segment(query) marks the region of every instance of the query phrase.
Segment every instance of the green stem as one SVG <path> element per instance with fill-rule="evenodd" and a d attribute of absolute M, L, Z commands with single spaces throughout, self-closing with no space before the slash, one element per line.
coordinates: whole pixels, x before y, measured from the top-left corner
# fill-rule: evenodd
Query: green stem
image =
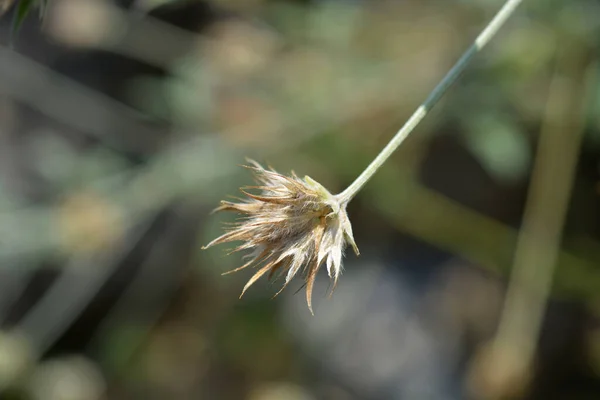
<path fill-rule="evenodd" d="M 480 34 L 469 48 L 446 75 L 433 90 L 427 98 L 417 109 L 392 139 L 363 172 L 357 177 L 355 181 L 342 192 L 336 196 L 340 203 L 346 204 L 355 196 L 414 129 L 419 124 L 445 93 L 464 71 L 472 59 L 495 35 L 520 4 L 523 0 L 507 0 L 504 5 Z"/>

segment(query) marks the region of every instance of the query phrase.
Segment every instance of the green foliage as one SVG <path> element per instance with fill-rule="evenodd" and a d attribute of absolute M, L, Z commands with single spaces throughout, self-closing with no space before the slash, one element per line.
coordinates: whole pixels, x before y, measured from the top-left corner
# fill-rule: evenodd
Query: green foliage
<path fill-rule="evenodd" d="M 11 31 L 12 36 L 11 41 L 13 40 L 26 18 L 31 12 L 33 10 L 37 8 L 39 11 L 39 16 L 40 20 L 43 19 L 49 0 L 4 0 L 0 5 L 0 15 L 8 10 L 15 5 L 16 8 L 13 15 Z"/>

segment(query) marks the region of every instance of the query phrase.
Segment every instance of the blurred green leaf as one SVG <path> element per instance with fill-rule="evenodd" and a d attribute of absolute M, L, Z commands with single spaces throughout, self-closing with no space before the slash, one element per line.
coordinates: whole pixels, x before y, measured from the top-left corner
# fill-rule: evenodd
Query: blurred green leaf
<path fill-rule="evenodd" d="M 23 0 L 18 3 L 17 10 L 13 18 L 11 31 L 14 36 L 17 33 L 23 22 L 33 7 L 35 0 Z"/>
<path fill-rule="evenodd" d="M 531 155 L 526 133 L 519 128 L 517 124 L 505 118 L 493 116 L 483 117 L 476 117 L 469 121 L 466 137 L 468 147 L 486 171 L 495 178 L 502 181 L 514 182 L 524 177 L 528 170 L 531 163 Z"/>
<path fill-rule="evenodd" d="M 18 32 L 23 23 L 25 19 L 34 8 L 38 6 L 40 13 L 40 19 L 43 19 L 49 0 L 20 0 L 18 3 L 17 8 L 13 17 L 11 31 L 11 42 Z M 7 6 L 10 7 L 10 4 Z"/>
<path fill-rule="evenodd" d="M 120 374 L 124 374 L 130 372 L 128 367 L 135 352 L 143 342 L 144 338 L 149 334 L 147 328 L 131 325 L 128 326 L 123 326 L 116 330 L 110 332 L 101 344 L 101 348 L 98 354 L 101 356 L 101 361 L 104 366 Z"/>

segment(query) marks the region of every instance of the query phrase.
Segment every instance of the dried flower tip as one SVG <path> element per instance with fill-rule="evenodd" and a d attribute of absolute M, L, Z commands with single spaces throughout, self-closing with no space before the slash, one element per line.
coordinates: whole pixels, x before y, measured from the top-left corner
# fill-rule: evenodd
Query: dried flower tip
<path fill-rule="evenodd" d="M 285 275 L 285 281 L 279 293 L 283 290 L 296 274 L 303 273 L 306 285 L 306 293 L 309 310 L 313 313 L 311 300 L 314 282 L 320 266 L 325 262 L 329 276 L 333 282 L 333 290 L 342 271 L 342 255 L 347 242 L 353 247 L 355 254 L 360 254 L 354 241 L 350 222 L 346 213 L 345 206 L 320 184 L 307 176 L 300 180 L 293 172 L 291 177 L 282 175 L 271 169 L 267 170 L 253 160 L 247 160 L 251 165 L 246 167 L 253 171 L 257 186 L 245 187 L 240 190 L 248 197 L 238 203 L 223 201 L 216 211 L 231 211 L 244 215 L 224 234 L 211 242 L 204 248 L 223 243 L 238 241 L 244 242 L 234 248 L 232 252 L 250 250 L 249 261 L 240 267 L 230 272 L 238 271 L 251 266 L 259 268 L 243 288 L 242 295 L 257 280 L 267 273 L 270 280 L 276 272 L 280 276 Z M 248 191 L 257 191 L 256 195 Z"/>

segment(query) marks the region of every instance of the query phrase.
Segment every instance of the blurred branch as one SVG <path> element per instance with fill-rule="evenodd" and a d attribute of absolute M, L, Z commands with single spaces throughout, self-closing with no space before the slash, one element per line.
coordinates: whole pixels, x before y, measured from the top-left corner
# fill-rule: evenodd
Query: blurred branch
<path fill-rule="evenodd" d="M 372 191 L 373 198 L 370 202 L 378 212 L 399 230 L 410 234 L 436 246 L 466 259 L 495 273 L 504 275 L 509 271 L 512 258 L 517 241 L 517 231 L 509 226 L 474 211 L 436 192 L 405 179 L 401 168 L 392 167 L 387 176 L 403 186 L 403 193 L 386 192 L 383 188 Z M 568 297 L 594 296 L 600 286 L 600 273 L 595 262 L 581 257 L 563 249 L 558 253 L 557 274 L 561 277 L 556 283 L 556 295 Z"/>
<path fill-rule="evenodd" d="M 150 152 L 164 133 L 143 121 L 144 116 L 131 108 L 54 71 L 5 47 L 0 46 L 0 93 L 7 95 L 14 99 L 27 105 L 45 115 L 62 122 L 116 149 L 146 153 Z"/>
<path fill-rule="evenodd" d="M 493 346 L 489 366 L 483 378 L 490 386 L 483 390 L 486 398 L 501 398 L 521 389 L 517 386 L 526 385 L 527 373 L 532 367 L 536 346 L 560 251 L 562 233 L 572 188 L 584 127 L 586 102 L 590 88 L 595 87 L 597 65 L 590 62 L 587 48 L 581 44 L 563 43 L 559 47 L 556 69 L 551 84 L 544 122 L 542 127 L 523 220 L 523 225 L 518 238 L 513 269 L 499 326 Z"/>

